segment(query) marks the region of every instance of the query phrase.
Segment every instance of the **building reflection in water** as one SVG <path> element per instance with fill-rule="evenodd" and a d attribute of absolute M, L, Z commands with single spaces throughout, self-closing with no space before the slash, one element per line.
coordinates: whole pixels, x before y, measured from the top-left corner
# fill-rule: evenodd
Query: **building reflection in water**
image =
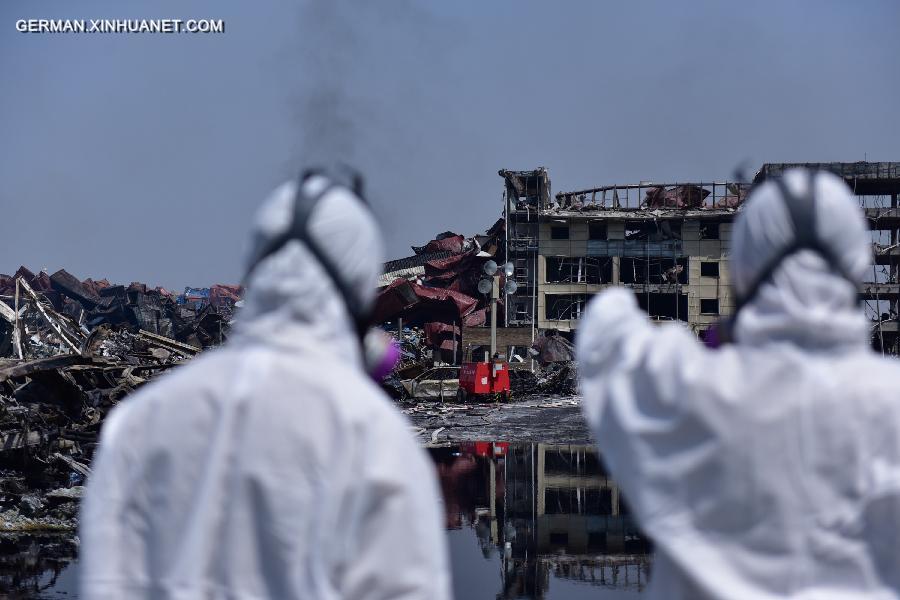
<path fill-rule="evenodd" d="M 573 580 L 610 589 L 640 591 L 648 584 L 650 543 L 638 530 L 616 485 L 608 476 L 594 447 L 589 445 L 518 444 L 479 442 L 432 450 L 445 500 L 448 529 L 473 527 L 485 559 L 499 553 L 501 586 L 497 598 L 546 598 L 551 578 Z"/>
<path fill-rule="evenodd" d="M 59 585 L 58 578 L 77 558 L 77 543 L 73 534 L 3 533 L 0 537 L 0 598 L 38 598 L 55 590 L 65 591 L 70 597 L 74 597 L 74 581 Z"/>

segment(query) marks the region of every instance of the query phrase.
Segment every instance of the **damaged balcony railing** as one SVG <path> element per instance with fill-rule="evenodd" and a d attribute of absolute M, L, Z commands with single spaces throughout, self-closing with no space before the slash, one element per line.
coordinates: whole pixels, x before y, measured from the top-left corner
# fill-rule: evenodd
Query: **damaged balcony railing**
<path fill-rule="evenodd" d="M 735 208 L 742 203 L 750 187 L 748 183 L 723 181 L 718 182 L 661 183 L 643 182 L 636 184 L 617 184 L 556 194 L 554 204 L 545 208 L 557 208 L 565 210 L 584 210 L 607 209 L 631 210 L 643 207 L 654 208 L 671 208 L 684 209 Z"/>

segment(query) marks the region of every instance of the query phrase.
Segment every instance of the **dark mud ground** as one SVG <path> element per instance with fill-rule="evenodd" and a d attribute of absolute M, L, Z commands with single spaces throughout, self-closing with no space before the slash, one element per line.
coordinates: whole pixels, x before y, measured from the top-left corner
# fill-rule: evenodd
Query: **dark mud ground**
<path fill-rule="evenodd" d="M 536 397 L 508 403 L 465 404 L 422 402 L 405 404 L 400 407 L 410 420 L 415 434 L 424 447 L 451 446 L 456 443 L 481 441 L 556 444 L 590 444 L 590 433 L 582 417 L 579 397 Z M 74 531 L 57 533 L 22 532 L 14 533 L 0 533 L 0 598 L 77 598 L 77 539 Z"/>
<path fill-rule="evenodd" d="M 581 414 L 580 397 L 536 397 L 516 402 L 460 405 L 451 403 L 421 402 L 404 406 L 403 411 L 411 421 L 417 437 L 424 446 L 440 446 L 462 441 L 488 441 L 559 444 L 585 444 L 591 441 L 590 432 Z"/>

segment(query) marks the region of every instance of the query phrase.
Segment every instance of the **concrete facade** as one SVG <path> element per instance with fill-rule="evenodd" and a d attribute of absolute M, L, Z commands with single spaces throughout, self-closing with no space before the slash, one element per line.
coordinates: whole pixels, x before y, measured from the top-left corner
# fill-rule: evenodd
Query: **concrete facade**
<path fill-rule="evenodd" d="M 639 303 L 652 320 L 682 320 L 699 334 L 735 307 L 728 281 L 728 262 L 732 222 L 737 209 L 723 206 L 723 200 L 740 198 L 749 186 L 731 183 L 651 184 L 612 186 L 556 195 L 555 202 L 548 199 L 550 183 L 546 170 L 500 172 L 507 180 L 506 192 L 507 244 L 510 259 L 517 265 L 516 278 L 520 291 L 510 302 L 511 326 L 530 326 L 536 333 L 550 328 L 568 332 L 576 329 L 582 310 L 590 298 L 612 284 L 632 288 Z M 648 194 L 665 193 L 666 189 L 684 190 L 702 200 L 690 209 L 643 207 Z"/>
<path fill-rule="evenodd" d="M 659 320 L 683 320 L 699 332 L 717 320 L 721 314 L 729 314 L 734 307 L 728 280 L 728 264 L 726 260 L 730 247 L 732 211 L 715 210 L 701 216 L 704 222 L 718 224 L 719 239 L 700 239 L 700 218 L 685 218 L 683 211 L 656 211 L 651 220 L 655 223 L 666 221 L 677 223 L 681 228 L 680 240 L 626 240 L 625 233 L 626 222 L 643 219 L 643 215 L 614 211 L 590 214 L 558 213 L 541 223 L 540 238 L 537 260 L 537 326 L 540 330 L 551 328 L 567 331 L 575 330 L 583 303 L 576 304 L 569 319 L 559 313 L 557 305 L 566 295 L 587 299 L 609 286 L 622 285 L 631 288 L 647 310 L 650 317 Z M 609 259 L 609 276 L 598 283 L 588 283 L 583 273 L 574 277 L 575 281 L 561 282 L 548 274 L 548 264 L 557 259 L 581 258 Z M 662 266 L 668 266 L 670 261 L 681 265 L 687 272 L 676 282 L 667 282 Z M 668 310 L 656 310 L 653 304 L 658 296 L 685 296 Z M 592 223 L 606 225 L 607 240 L 589 239 L 589 227 Z M 552 239 L 551 228 L 568 226 L 569 240 Z M 623 277 L 623 267 L 634 268 L 646 270 L 642 276 Z M 713 263 L 718 275 L 703 275 L 710 272 L 702 263 Z M 711 311 L 708 303 L 701 304 L 701 300 L 715 300 L 717 306 Z"/>
<path fill-rule="evenodd" d="M 515 265 L 519 292 L 511 299 L 507 325 L 530 328 L 534 336 L 547 329 L 576 330 L 581 312 L 590 297 L 612 284 L 632 288 L 641 306 L 654 321 L 682 320 L 698 335 L 723 316 L 732 314 L 735 304 L 728 278 L 733 221 L 750 186 L 746 183 L 724 182 L 614 185 L 550 195 L 550 178 L 545 168 L 528 171 L 499 171 L 505 182 L 505 215 L 507 223 L 507 256 Z M 763 165 L 754 179 L 755 185 L 796 166 L 835 173 L 856 193 L 873 235 L 873 276 L 860 286 L 860 298 L 873 323 L 873 344 L 887 353 L 900 354 L 900 163 L 776 163 Z M 682 273 L 669 271 L 681 265 Z"/>

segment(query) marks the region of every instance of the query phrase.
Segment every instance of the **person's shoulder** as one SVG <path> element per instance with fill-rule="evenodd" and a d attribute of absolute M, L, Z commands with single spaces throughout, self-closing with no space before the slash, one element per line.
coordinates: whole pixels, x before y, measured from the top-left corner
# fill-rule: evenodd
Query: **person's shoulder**
<path fill-rule="evenodd" d="M 417 441 L 410 421 L 401 411 L 391 398 L 373 382 L 369 381 L 366 386 L 366 393 L 360 397 L 359 411 L 354 415 L 352 428 L 358 439 L 363 440 L 366 448 L 366 456 L 365 460 L 370 478 L 383 481 L 390 481 L 400 487 L 414 487 L 422 485 L 422 479 L 432 475 L 432 466 L 425 450 Z M 426 492 L 417 490 L 417 494 Z"/>
<path fill-rule="evenodd" d="M 392 399 L 382 390 L 380 386 L 364 373 L 360 372 L 346 375 L 353 379 L 358 393 L 355 398 L 357 409 L 356 414 L 365 421 L 374 420 L 392 426 L 407 426 L 407 421 Z"/>
<path fill-rule="evenodd" d="M 900 360 L 896 357 L 884 356 L 873 351 L 867 351 L 862 355 L 853 368 L 858 372 L 860 386 L 883 389 L 894 401 L 900 401 Z"/>
<path fill-rule="evenodd" d="M 900 361 L 897 356 L 892 356 L 882 355 L 872 352 L 872 354 L 878 367 L 876 368 L 887 370 L 896 373 L 900 373 Z"/>
<path fill-rule="evenodd" d="M 348 366 L 336 371 L 337 382 L 335 386 L 336 405 L 349 426 L 358 431 L 366 431 L 366 437 L 391 438 L 402 440 L 408 438 L 412 440 L 409 421 L 396 404 L 377 383 L 359 368 Z"/>

